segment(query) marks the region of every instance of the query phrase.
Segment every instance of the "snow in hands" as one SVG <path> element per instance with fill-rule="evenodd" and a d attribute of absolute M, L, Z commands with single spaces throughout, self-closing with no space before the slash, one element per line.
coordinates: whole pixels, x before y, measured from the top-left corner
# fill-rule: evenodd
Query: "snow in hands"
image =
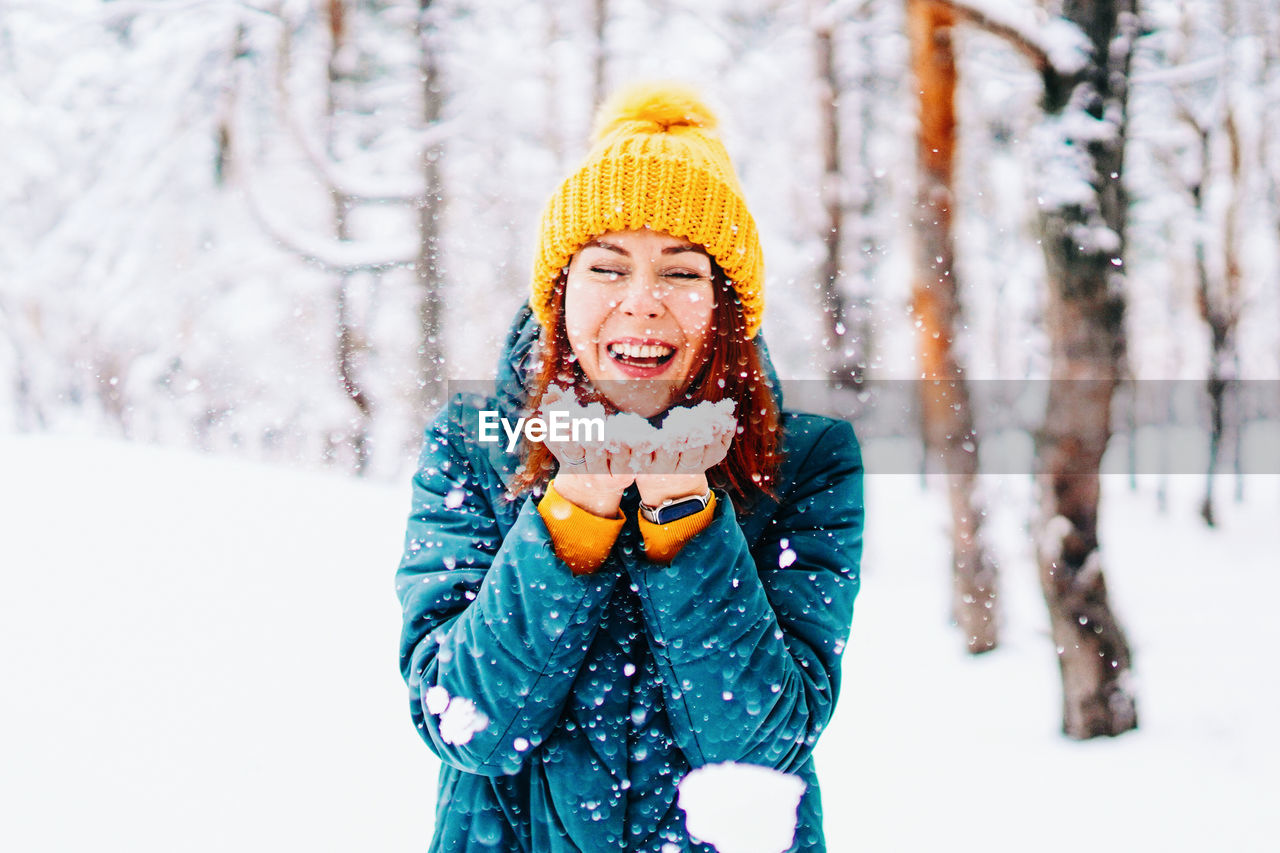
<path fill-rule="evenodd" d="M 677 453 L 690 448 L 704 447 L 719 439 L 736 431 L 735 400 L 725 399 L 714 402 L 704 401 L 691 406 L 674 407 L 668 411 L 660 427 L 653 426 L 648 420 L 634 413 L 624 412 L 607 415 L 599 402 L 580 405 L 572 391 L 553 385 L 544 397 L 542 410 L 549 418 L 560 412 L 572 422 L 603 420 L 603 448 L 614 453 L 624 446 L 641 453 L 650 453 L 661 450 Z"/>

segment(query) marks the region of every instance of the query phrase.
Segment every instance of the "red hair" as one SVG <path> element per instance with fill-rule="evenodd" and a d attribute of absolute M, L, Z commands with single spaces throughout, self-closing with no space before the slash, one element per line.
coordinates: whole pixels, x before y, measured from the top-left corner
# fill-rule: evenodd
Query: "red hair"
<path fill-rule="evenodd" d="M 775 488 L 781 459 L 780 414 L 758 346 L 746 336 L 746 323 L 740 300 L 719 265 L 712 258 L 713 286 L 716 296 L 704 363 L 671 405 L 689 405 L 728 398 L 735 400 L 738 432 L 724 460 L 707 472 L 710 485 L 727 490 L 738 507 L 760 493 L 776 497 Z M 551 335 L 544 326 L 541 342 L 541 364 L 527 398 L 531 411 L 539 410 L 544 395 L 552 383 L 582 389 L 590 386 L 570 346 L 565 321 L 565 275 L 563 271 L 555 282 L 551 303 L 553 319 Z M 542 442 L 524 442 L 523 463 L 511 486 L 516 495 L 545 485 L 554 475 L 559 463 Z M 603 396 L 595 395 L 609 412 L 617 409 Z"/>

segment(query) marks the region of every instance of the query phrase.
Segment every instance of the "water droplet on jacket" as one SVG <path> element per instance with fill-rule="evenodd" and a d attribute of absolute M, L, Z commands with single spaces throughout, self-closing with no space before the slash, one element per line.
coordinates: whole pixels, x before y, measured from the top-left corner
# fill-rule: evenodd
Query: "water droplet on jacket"
<path fill-rule="evenodd" d="M 494 846 L 501 843 L 503 834 L 501 822 L 495 814 L 489 811 L 483 811 L 475 815 L 472 823 L 471 832 L 472 837 L 479 843 L 486 846 Z"/>

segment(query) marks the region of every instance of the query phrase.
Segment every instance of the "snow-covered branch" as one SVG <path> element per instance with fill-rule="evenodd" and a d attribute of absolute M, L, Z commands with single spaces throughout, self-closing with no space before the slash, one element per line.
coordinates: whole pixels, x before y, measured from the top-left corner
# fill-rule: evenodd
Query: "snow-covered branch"
<path fill-rule="evenodd" d="M 279 18 L 277 10 L 262 7 L 246 0 L 118 0 L 103 5 L 100 14 L 82 17 L 74 26 L 83 28 L 111 26 L 144 15 L 174 15 L 197 9 L 207 9 L 245 11 Z M 58 10 L 49 8 L 54 4 L 30 2 L 9 5 L 7 11 L 13 12 L 58 14 Z"/>
<path fill-rule="evenodd" d="M 276 244 L 329 273 L 348 274 L 359 272 L 374 272 L 413 266 L 417 258 L 417 246 L 415 241 L 407 239 L 382 243 L 350 242 L 323 239 L 294 226 L 287 218 L 277 215 L 264 204 L 255 189 L 255 176 L 248 167 L 248 159 L 238 154 L 236 161 L 241 168 L 242 186 L 251 216 Z"/>
<path fill-rule="evenodd" d="M 1147 70 L 1131 75 L 1131 82 L 1136 85 L 1161 85 L 1176 87 L 1204 83 L 1220 79 L 1227 57 L 1214 55 L 1194 61 L 1165 67 Z"/>
<path fill-rule="evenodd" d="M 842 20 L 858 16 L 863 13 L 869 4 L 869 0 L 830 0 L 813 13 L 810 23 L 813 29 L 818 32 L 829 30 Z"/>
<path fill-rule="evenodd" d="M 278 101 L 278 110 L 288 131 L 308 163 L 328 189 L 354 203 L 363 204 L 390 204 L 417 205 L 422 203 L 425 190 L 420 182 L 412 182 L 407 186 L 404 178 L 391 179 L 353 175 L 338 168 L 309 135 L 297 115 L 285 73 L 277 72 L 275 90 Z M 442 122 L 422 130 L 417 143 L 421 150 L 438 144 L 454 131 L 454 122 Z M 291 61 L 287 39 L 281 46 L 277 61 L 283 68 L 287 68 Z M 288 25 L 281 13 L 279 21 Z"/>
<path fill-rule="evenodd" d="M 324 239 L 295 226 L 286 218 L 269 209 L 257 193 L 257 179 L 247 147 L 243 142 L 243 133 L 233 107 L 228 118 L 230 148 L 240 179 L 249 211 L 254 220 L 277 244 L 309 263 L 335 275 L 409 267 L 416 263 L 418 252 L 417 239 L 411 238 L 379 243 L 352 242 Z"/>
<path fill-rule="evenodd" d="M 1086 35 L 1074 24 L 1062 18 L 1054 17 L 1044 18 L 1040 9 L 1024 2 L 1011 7 L 1007 0 L 933 0 L 953 11 L 958 19 L 1002 38 L 1026 56 L 1043 76 L 1070 77 L 1080 72 L 1088 62 L 1091 45 Z"/>
<path fill-rule="evenodd" d="M 278 90 L 281 101 L 280 111 L 288 129 L 308 163 L 317 173 L 325 185 L 336 193 L 355 203 L 413 205 L 422 203 L 423 189 L 420 182 L 409 182 L 411 186 L 405 186 L 406 180 L 402 178 L 391 179 L 354 175 L 340 171 L 306 132 L 293 109 L 287 87 L 281 85 Z M 443 141 L 454 129 L 453 123 L 442 122 L 422 131 L 417 142 L 421 147 L 433 146 Z"/>

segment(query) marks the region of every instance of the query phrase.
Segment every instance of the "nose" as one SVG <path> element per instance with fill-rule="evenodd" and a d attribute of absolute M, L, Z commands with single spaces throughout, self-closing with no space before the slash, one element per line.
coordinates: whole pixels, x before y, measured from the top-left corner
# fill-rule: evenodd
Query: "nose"
<path fill-rule="evenodd" d="M 636 269 L 629 278 L 625 291 L 619 304 L 619 309 L 624 313 L 631 316 L 651 318 L 659 316 L 665 309 L 662 290 L 662 284 L 655 270 L 647 269 Z"/>

